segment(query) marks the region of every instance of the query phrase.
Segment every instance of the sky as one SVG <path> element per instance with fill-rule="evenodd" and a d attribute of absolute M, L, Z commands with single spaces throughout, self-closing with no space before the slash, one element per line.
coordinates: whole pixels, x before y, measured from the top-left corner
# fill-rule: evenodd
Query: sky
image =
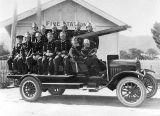
<path fill-rule="evenodd" d="M 131 26 L 133 28 L 128 31 L 121 32 L 122 35 L 132 36 L 143 35 L 151 35 L 151 31 L 150 30 L 155 22 L 160 22 L 160 0 L 83 0 L 89 3 L 103 11 L 114 17 L 127 24 Z M 13 0 L 0 0 L 0 22 L 12 17 L 13 11 Z M 17 6 L 17 10 L 18 14 L 22 13 L 35 7 L 36 7 L 37 0 L 17 0 L 18 5 Z M 4 28 L 0 28 L 0 33 L 7 33 Z M 47 2 L 51 0 L 41 0 L 41 2 L 42 4 Z"/>

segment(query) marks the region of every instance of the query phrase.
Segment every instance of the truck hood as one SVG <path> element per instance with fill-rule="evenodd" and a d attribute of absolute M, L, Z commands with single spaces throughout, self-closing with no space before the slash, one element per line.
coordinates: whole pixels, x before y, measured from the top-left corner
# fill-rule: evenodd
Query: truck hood
<path fill-rule="evenodd" d="M 134 60 L 113 60 L 111 61 L 110 61 L 109 65 L 112 66 L 136 66 L 136 63 L 140 61 Z"/>

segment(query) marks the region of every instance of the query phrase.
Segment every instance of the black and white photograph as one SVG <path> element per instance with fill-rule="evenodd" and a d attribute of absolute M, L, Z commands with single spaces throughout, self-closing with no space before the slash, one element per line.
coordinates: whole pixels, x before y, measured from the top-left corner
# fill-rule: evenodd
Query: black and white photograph
<path fill-rule="evenodd" d="M 160 0 L 0 0 L 0 116 L 160 116 Z"/>

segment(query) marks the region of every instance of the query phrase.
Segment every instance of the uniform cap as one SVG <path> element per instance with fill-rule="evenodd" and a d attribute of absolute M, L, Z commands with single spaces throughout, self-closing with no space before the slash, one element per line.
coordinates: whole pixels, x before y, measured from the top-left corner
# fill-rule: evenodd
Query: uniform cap
<path fill-rule="evenodd" d="M 30 33 L 28 32 L 26 32 L 24 36 L 25 37 L 31 37 Z"/>
<path fill-rule="evenodd" d="M 37 37 L 41 36 L 41 33 L 40 32 L 36 32 L 35 36 Z"/>
<path fill-rule="evenodd" d="M 62 28 L 64 28 L 68 29 L 67 25 L 65 21 L 63 21 L 62 26 Z"/>
<path fill-rule="evenodd" d="M 34 21 L 32 24 L 32 28 L 35 27 L 37 27 L 37 25 Z"/>
<path fill-rule="evenodd" d="M 63 21 L 62 26 L 67 26 L 67 25 L 65 21 Z"/>
<path fill-rule="evenodd" d="M 60 32 L 60 36 L 65 35 L 67 34 L 63 32 Z"/>
<path fill-rule="evenodd" d="M 76 37 L 73 37 L 71 41 L 72 45 L 74 43 L 79 44 L 79 43 Z"/>
<path fill-rule="evenodd" d="M 89 43 L 91 42 L 87 39 L 84 39 L 83 43 Z"/>
<path fill-rule="evenodd" d="M 53 23 L 52 29 L 56 28 L 57 29 L 56 25 L 54 24 Z"/>
<path fill-rule="evenodd" d="M 24 40 L 23 39 L 23 37 L 25 36 L 19 35 L 15 37 L 18 39 Z"/>
<path fill-rule="evenodd" d="M 41 27 L 41 29 L 45 29 L 46 28 L 43 24 Z"/>
<path fill-rule="evenodd" d="M 77 22 L 76 25 L 81 27 L 82 26 L 80 22 Z"/>

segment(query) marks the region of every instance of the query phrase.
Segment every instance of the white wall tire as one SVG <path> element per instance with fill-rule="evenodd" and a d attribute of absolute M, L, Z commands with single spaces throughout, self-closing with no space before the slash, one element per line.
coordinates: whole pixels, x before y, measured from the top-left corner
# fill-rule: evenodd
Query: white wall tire
<path fill-rule="evenodd" d="M 146 89 L 143 83 L 143 82 L 138 79 L 134 77 L 127 77 L 125 78 L 124 78 L 118 83 L 116 92 L 117 94 L 117 96 L 121 103 L 125 105 L 126 106 L 132 107 L 136 107 L 140 105 L 145 101 L 146 97 Z"/>
<path fill-rule="evenodd" d="M 41 89 L 39 82 L 34 78 L 32 77 L 27 77 L 23 79 L 20 85 L 20 91 L 22 98 L 26 101 L 33 102 L 37 100 L 41 95 L 42 92 Z"/>
<path fill-rule="evenodd" d="M 155 79 L 151 74 L 145 74 L 147 75 L 143 78 L 143 82 L 146 88 L 147 96 L 147 98 L 151 98 L 152 97 L 157 93 L 158 88 L 158 84 Z"/>

